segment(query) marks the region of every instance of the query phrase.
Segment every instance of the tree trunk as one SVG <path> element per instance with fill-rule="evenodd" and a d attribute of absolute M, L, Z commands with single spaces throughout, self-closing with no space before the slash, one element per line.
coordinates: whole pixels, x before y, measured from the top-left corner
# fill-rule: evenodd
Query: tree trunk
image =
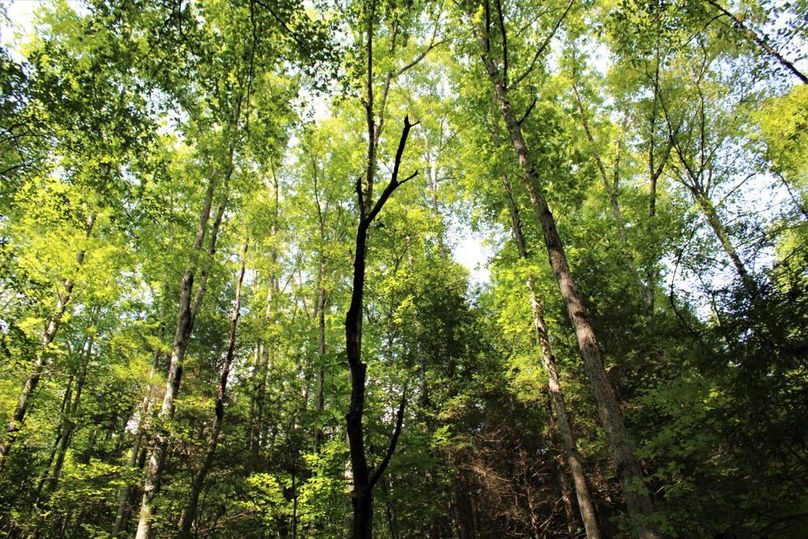
<path fill-rule="evenodd" d="M 66 278 L 63 282 L 63 291 L 59 294 L 55 309 L 47 321 L 44 331 L 40 339 L 40 346 L 33 363 L 32 369 L 19 396 L 16 408 L 6 430 L 6 438 L 0 445 L 0 466 L 1 468 L 17 437 L 25 419 L 32 396 L 50 359 L 48 348 L 54 340 L 71 298 L 75 283 L 72 278 Z M 85 223 L 85 239 L 90 237 L 96 220 L 96 213 L 91 213 Z M 80 269 L 85 260 L 86 252 L 83 248 L 76 255 L 76 267 Z"/>
<path fill-rule="evenodd" d="M 324 388 L 325 384 L 326 339 L 325 334 L 325 310 L 327 303 L 327 293 L 322 283 L 324 270 L 322 260 L 318 274 L 319 288 L 319 296 L 317 304 L 318 326 L 318 363 L 316 401 L 316 422 L 314 440 L 314 452 L 319 454 L 323 439 L 322 418 L 324 410 L 325 400 Z"/>
<path fill-rule="evenodd" d="M 351 300 L 345 323 L 346 335 L 346 352 L 351 374 L 351 397 L 349 410 L 346 416 L 354 488 L 352 497 L 353 509 L 353 523 L 352 538 L 357 539 L 369 539 L 372 535 L 372 489 L 385 470 L 394 451 L 402 427 L 403 411 L 406 401 L 406 389 L 398 411 L 396 427 L 384 459 L 371 475 L 368 465 L 364 442 L 363 419 L 365 395 L 366 365 L 361 359 L 362 317 L 368 228 L 394 191 L 401 185 L 412 178 L 414 174 L 402 181 L 398 180 L 400 164 L 409 131 L 412 126 L 405 116 L 404 126 L 395 159 L 393 174 L 389 184 L 368 213 L 361 213 L 356 235 L 353 281 Z M 361 209 L 370 206 L 369 202 L 363 201 L 362 188 L 358 188 Z"/>
<path fill-rule="evenodd" d="M 118 505 L 113 531 L 113 535 L 117 536 L 126 528 L 128 517 L 131 513 L 130 500 L 132 496 L 134 485 L 128 484 L 119 492 Z M 149 411 L 151 407 L 151 401 L 150 396 L 146 396 L 140 408 L 142 414 L 134 438 L 127 462 L 127 468 L 134 469 L 138 463 L 138 458 L 143 437 L 143 427 L 145 420 L 145 416 Z"/>
<path fill-rule="evenodd" d="M 253 389 L 251 399 L 249 429 L 249 458 L 247 468 L 249 474 L 258 468 L 262 446 L 263 416 L 265 407 L 266 379 L 268 356 L 265 352 L 267 344 L 262 342 L 257 345 L 255 353 L 252 385 Z"/>
<path fill-rule="evenodd" d="M 374 204 L 373 197 L 376 168 L 376 150 L 381 131 L 382 122 L 375 123 L 373 92 L 373 30 L 375 3 L 371 2 L 368 9 L 366 35 L 367 71 L 365 108 L 368 138 L 366 178 L 363 186 L 361 180 L 357 180 L 356 187 L 359 211 L 359 222 L 356 230 L 351 299 L 345 320 L 346 354 L 350 370 L 351 388 L 350 404 L 346 419 L 353 483 L 352 501 L 353 509 L 352 539 L 371 539 L 373 514 L 372 495 L 373 487 L 384 472 L 393 454 L 402 426 L 406 394 L 405 390 L 398 412 L 396 427 L 384 458 L 371 475 L 368 464 L 364 440 L 363 422 L 366 382 L 366 364 L 362 361 L 361 348 L 364 287 L 368 232 L 369 227 L 394 191 L 415 175 L 399 181 L 400 164 L 411 127 L 408 116 L 404 118 L 404 125 L 396 153 L 390 181 Z M 385 101 L 390 80 L 388 75 L 384 87 L 383 101 Z"/>
<path fill-rule="evenodd" d="M 623 247 L 628 255 L 628 240 L 625 227 L 625 223 L 618 200 L 619 172 L 619 161 L 622 141 L 619 140 L 616 149 L 613 182 L 610 182 L 602 157 L 598 151 L 595 139 L 590 127 L 587 116 L 587 112 L 584 106 L 579 92 L 577 87 L 573 82 L 573 88 L 583 128 L 588 141 L 589 141 L 604 188 L 609 200 L 610 207 L 612 215 L 618 230 L 618 234 Z"/>
<path fill-rule="evenodd" d="M 548 386 L 568 463 L 573 479 L 581 517 L 588 538 L 600 538 L 600 532 L 584 472 L 578 453 L 576 439 L 572 429 L 558 375 L 543 314 L 543 307 L 537 293 L 534 279 L 532 275 L 527 281 L 535 329 L 542 353 L 542 363 L 548 375 Z M 529 256 L 518 210 L 512 195 L 512 190 L 507 177 L 503 176 L 502 182 L 507 198 L 512 227 L 520 257 L 527 261 Z"/>
<path fill-rule="evenodd" d="M 248 471 L 253 471 L 257 469 L 261 458 L 261 453 L 264 443 L 264 420 L 266 400 L 266 390 L 267 376 L 270 366 L 270 342 L 265 339 L 258 343 L 255 359 L 255 364 L 252 376 L 253 395 L 251 400 L 250 419 L 250 456 L 248 464 Z M 273 320 L 272 316 L 275 298 L 279 290 L 278 280 L 275 274 L 278 257 L 277 249 L 272 245 L 269 255 L 271 265 L 267 281 L 267 291 L 265 303 L 264 320 L 267 327 L 271 327 Z M 279 183 L 273 169 L 273 183 L 274 205 L 271 229 L 271 238 L 275 239 L 277 234 L 279 214 Z"/>
<path fill-rule="evenodd" d="M 655 146 L 654 142 L 656 119 L 656 92 L 652 116 L 649 141 L 649 206 L 648 211 L 650 230 L 655 230 L 656 207 L 657 195 L 657 184 L 662 171 L 661 165 L 658 173 L 655 167 Z M 656 276 L 655 261 L 652 260 L 646 269 L 647 292 L 646 292 L 647 304 L 649 308 L 649 317 L 653 319 L 654 313 L 656 290 Z"/>
<path fill-rule="evenodd" d="M 130 469 L 141 469 L 144 463 L 139 461 L 144 455 L 142 446 L 148 422 L 148 417 L 152 409 L 154 397 L 152 386 L 152 382 L 160 357 L 160 351 L 156 349 L 152 361 L 152 365 L 148 377 L 149 383 L 146 394 L 137 410 L 137 420 L 132 443 L 126 465 Z M 118 507 L 112 534 L 116 536 L 126 528 L 132 509 L 130 502 L 134 492 L 135 485 L 128 484 L 120 491 L 118 499 Z"/>
<path fill-rule="evenodd" d="M 241 266 L 236 287 L 234 304 L 231 316 L 227 350 L 221 371 L 219 383 L 217 389 L 217 398 L 215 408 L 215 420 L 202 465 L 194 478 L 188 503 L 180 519 L 180 537 L 191 537 L 191 528 L 196 517 L 199 498 L 206 477 L 212 467 L 216 449 L 223 424 L 224 414 L 224 404 L 226 396 L 227 382 L 234 357 L 238 324 L 240 316 L 242 286 L 246 268 L 246 256 L 249 244 L 245 244 Z"/>
<path fill-rule="evenodd" d="M 161 424 L 149 456 L 137 531 L 136 539 L 149 539 L 153 512 L 152 501 L 157 492 L 163 465 L 168 447 L 169 434 L 164 423 L 173 418 L 175 397 L 179 390 L 182 372 L 182 365 L 194 323 L 194 307 L 199 308 L 199 302 L 192 303 L 194 278 L 197 268 L 197 260 L 203 244 L 211 211 L 213 194 L 216 183 L 212 177 L 208 184 L 198 224 L 190 262 L 182 280 L 180 300 L 165 393 L 158 417 Z M 210 244 L 215 248 L 216 237 L 214 231 L 211 231 Z M 202 299 L 197 295 L 197 300 Z"/>
<path fill-rule="evenodd" d="M 77 416 L 80 404 L 81 395 L 86 379 L 88 366 L 91 358 L 93 342 L 93 338 L 91 336 L 87 342 L 81 367 L 77 380 L 75 394 L 70 401 L 63 421 L 61 438 L 55 461 L 53 472 L 49 478 L 46 489 L 51 492 L 56 488 L 73 435 L 75 431 Z"/>
<path fill-rule="evenodd" d="M 559 485 L 562 497 L 561 499 L 567 523 L 567 530 L 570 537 L 574 537 L 576 534 L 577 525 L 573 507 L 571 492 L 569 481 L 561 455 L 558 455 L 555 460 L 557 464 Z"/>
<path fill-rule="evenodd" d="M 643 539 L 648 539 L 660 537 L 649 520 L 654 511 L 650 496 L 643 484 L 643 475 L 631 441 L 626 430 L 621 409 L 605 371 L 598 340 L 571 274 L 555 221 L 540 187 L 538 173 L 524 138 L 521 127 L 512 109 L 507 90 L 500 77 L 498 70 L 488 52 L 485 38 L 483 33 L 479 37 L 482 53 L 482 58 L 520 165 L 523 171 L 523 181 L 535 211 L 537 220 L 542 229 L 550 261 L 578 341 L 579 350 L 588 374 L 607 442 L 614 458 L 626 505 L 636 533 Z M 485 30 L 474 26 L 479 33 Z"/>
<path fill-rule="evenodd" d="M 62 424 L 57 430 L 57 436 L 45 465 L 45 470 L 38 482 L 34 498 L 36 503 L 38 502 L 45 486 L 49 479 L 50 475 L 50 471 L 60 446 L 63 433 Z M 64 419 L 66 413 L 69 408 L 72 397 L 74 377 L 72 373 L 68 380 L 66 391 L 60 407 L 59 415 Z"/>
<path fill-rule="evenodd" d="M 704 213 L 709 225 L 713 230 L 722 247 L 730 259 L 738 274 L 746 291 L 751 298 L 756 298 L 758 294 L 757 284 L 749 273 L 732 243 L 726 229 L 720 219 L 713 204 L 707 195 L 696 189 L 690 188 L 693 195 Z"/>
<path fill-rule="evenodd" d="M 655 230 L 658 182 L 666 166 L 674 144 L 670 143 L 663 147 L 661 154 L 657 156 L 656 137 L 658 110 L 658 106 L 660 98 L 659 91 L 660 62 L 659 55 L 659 44 L 657 43 L 655 51 L 655 64 L 653 78 L 653 101 L 649 123 L 648 156 L 649 193 L 648 209 L 649 225 L 651 230 Z M 646 295 L 649 312 L 649 318 L 653 318 L 654 314 L 656 290 L 656 256 L 649 263 L 646 269 L 647 290 Z"/>
<path fill-rule="evenodd" d="M 363 419 L 366 375 L 366 365 L 361 360 L 362 311 L 365 271 L 365 256 L 367 233 L 367 226 L 361 219 L 357 231 L 352 296 L 351 304 L 346 316 L 346 352 L 350 368 L 351 390 L 350 407 L 346 417 L 350 451 L 352 480 L 354 486 L 352 495 L 353 513 L 352 538 L 357 539 L 370 539 L 372 535 L 372 504 L 371 493 L 367 486 L 370 479 L 364 444 L 362 420 Z"/>
<path fill-rule="evenodd" d="M 564 397 L 560 385 L 554 358 L 551 351 L 547 331 L 542 312 L 543 308 L 537 297 L 532 277 L 528 282 L 535 327 L 542 351 L 543 366 L 548 374 L 548 385 L 569 467 L 573 480 L 580 513 L 588 538 L 600 538 L 600 532 L 594 508 L 588 488 L 584 471 L 578 453 L 576 440 L 566 408 Z"/>

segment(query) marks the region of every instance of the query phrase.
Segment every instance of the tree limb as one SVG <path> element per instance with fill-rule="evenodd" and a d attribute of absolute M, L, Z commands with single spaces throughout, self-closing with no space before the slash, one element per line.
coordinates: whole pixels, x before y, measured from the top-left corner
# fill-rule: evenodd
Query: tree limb
<path fill-rule="evenodd" d="M 527 69 L 512 82 L 511 86 L 516 86 L 529 76 L 535 67 L 535 65 L 539 58 L 549 45 L 553 37 L 554 37 L 563 21 L 571 9 L 575 1 L 576 0 L 570 0 L 570 1 L 561 16 L 557 21 L 552 31 L 545 39 L 534 55 Z"/>
<path fill-rule="evenodd" d="M 405 385 L 397 413 L 396 426 L 386 453 L 382 461 L 377 468 L 372 474 L 369 481 L 368 488 L 372 489 L 381 477 L 389 464 L 396 447 L 398 439 L 402 430 L 404 411 L 406 404 L 407 385 Z"/>
<path fill-rule="evenodd" d="M 408 181 L 417 175 L 417 171 L 412 174 L 402 181 L 398 181 L 401 161 L 410 129 L 414 126 L 418 124 L 418 122 L 410 124 L 408 116 L 404 117 L 404 125 L 395 158 L 393 171 L 391 179 L 368 215 L 362 220 L 362 224 L 366 229 L 381 210 L 383 206 L 392 194 L 399 186 Z"/>
<path fill-rule="evenodd" d="M 731 19 L 733 27 L 740 31 L 747 39 L 753 42 L 757 45 L 770 56 L 777 60 L 782 66 L 786 68 L 793 74 L 798 77 L 803 84 L 808 83 L 808 77 L 796 68 L 794 64 L 786 59 L 771 46 L 767 37 L 761 34 L 749 27 L 737 16 L 730 12 L 719 4 L 716 0 L 706 0 L 706 2 L 717 10 L 723 15 Z"/>

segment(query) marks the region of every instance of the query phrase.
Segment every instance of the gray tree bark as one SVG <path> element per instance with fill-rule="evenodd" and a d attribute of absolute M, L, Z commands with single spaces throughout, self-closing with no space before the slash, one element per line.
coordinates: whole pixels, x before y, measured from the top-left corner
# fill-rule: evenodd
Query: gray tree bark
<path fill-rule="evenodd" d="M 212 177 L 208 184 L 200 214 L 190 262 L 185 272 L 182 280 L 180 300 L 164 397 L 158 416 L 159 429 L 149 456 L 136 535 L 136 539 L 149 539 L 153 514 L 153 499 L 157 492 L 164 462 L 168 448 L 169 434 L 164 423 L 173 418 L 175 398 L 179 390 L 182 372 L 182 365 L 194 324 L 195 315 L 202 298 L 200 292 L 204 292 L 204 282 L 200 282 L 195 299 L 193 295 L 194 280 L 198 267 L 198 257 L 203 245 L 211 212 L 213 196 L 216 183 Z M 217 230 L 211 229 L 208 251 L 215 250 Z"/>
<path fill-rule="evenodd" d="M 542 364 L 548 375 L 548 386 L 567 460 L 573 480 L 581 518 L 588 538 L 594 539 L 601 536 L 594 508 L 577 448 L 577 443 L 568 414 L 555 363 L 543 314 L 543 306 L 539 298 L 532 275 L 527 281 L 535 330 L 542 354 Z M 504 175 L 502 181 L 506 195 L 511 218 L 511 223 L 519 254 L 522 259 L 527 260 L 529 255 L 517 205 L 513 198 L 510 183 Z"/>

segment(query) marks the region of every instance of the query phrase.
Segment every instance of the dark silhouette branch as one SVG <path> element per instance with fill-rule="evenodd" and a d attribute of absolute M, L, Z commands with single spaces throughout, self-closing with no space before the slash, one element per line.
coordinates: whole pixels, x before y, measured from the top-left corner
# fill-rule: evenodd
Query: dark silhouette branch
<path fill-rule="evenodd" d="M 396 447 L 398 439 L 402 430 L 403 422 L 404 410 L 406 406 L 406 401 L 407 387 L 405 384 L 397 413 L 396 425 L 386 453 L 382 461 L 371 476 L 369 483 L 369 488 L 372 489 L 381 477 L 388 466 Z"/>
<path fill-rule="evenodd" d="M 397 188 L 416 176 L 419 172 L 415 172 L 402 181 L 398 181 L 401 161 L 406 144 L 407 139 L 411 128 L 419 123 L 410 123 L 408 116 L 404 117 L 404 125 L 395 158 L 393 171 L 390 182 L 384 190 L 368 215 L 362 220 L 362 224 L 366 229 L 378 214 L 388 199 Z"/>
<path fill-rule="evenodd" d="M 534 96 L 530 104 L 524 113 L 518 121 L 518 124 L 521 125 L 524 123 L 529 116 L 532 111 L 537 103 L 537 100 L 535 96 Z"/>

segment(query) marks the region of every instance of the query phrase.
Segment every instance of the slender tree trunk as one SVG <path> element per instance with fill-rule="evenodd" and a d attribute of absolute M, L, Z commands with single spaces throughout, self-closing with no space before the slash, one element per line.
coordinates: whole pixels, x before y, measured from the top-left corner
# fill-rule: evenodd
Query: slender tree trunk
<path fill-rule="evenodd" d="M 266 377 L 268 362 L 268 356 L 265 352 L 267 345 L 264 341 L 258 344 L 255 352 L 254 365 L 252 376 L 253 395 L 251 399 L 250 416 L 249 455 L 248 468 L 248 472 L 252 472 L 258 469 L 261 454 L 266 390 Z"/>
<path fill-rule="evenodd" d="M 151 408 L 151 395 L 147 395 L 144 399 L 140 407 L 140 416 L 137 428 L 127 461 L 126 467 L 133 470 L 137 467 L 143 435 L 145 421 L 145 417 L 149 412 Z M 134 487 L 132 484 L 128 484 L 119 492 L 118 505 L 113 531 L 114 536 L 119 535 L 126 527 L 131 510 L 130 503 Z"/>
<path fill-rule="evenodd" d="M 159 348 L 154 354 L 148 378 L 149 384 L 145 395 L 136 412 L 137 419 L 133 438 L 126 465 L 130 469 L 141 469 L 145 463 L 140 461 L 146 458 L 142 446 L 154 400 L 152 382 L 161 354 Z M 132 509 L 131 502 L 135 489 L 135 484 L 128 484 L 121 489 L 118 498 L 118 507 L 112 534 L 116 536 L 126 529 Z"/>
<path fill-rule="evenodd" d="M 352 494 L 353 510 L 353 523 L 352 538 L 357 539 L 370 539 L 372 535 L 372 519 L 373 515 L 372 496 L 373 487 L 385 470 L 394 451 L 403 421 L 403 411 L 406 401 L 406 390 L 398 410 L 396 427 L 384 459 L 372 474 L 368 465 L 364 442 L 363 419 L 366 383 L 366 365 L 361 358 L 362 316 L 368 228 L 394 190 L 406 181 L 398 181 L 398 174 L 401 159 L 411 125 L 406 117 L 405 123 L 395 161 L 393 175 L 390 182 L 367 215 L 363 210 L 358 226 L 356 236 L 352 293 L 350 306 L 346 316 L 346 352 L 351 374 L 351 397 L 349 410 L 346 416 L 354 489 Z M 366 207 L 360 195 L 360 208 Z"/>
<path fill-rule="evenodd" d="M 542 363 L 548 375 L 548 386 L 570 471 L 572 475 L 581 516 L 588 538 L 600 538 L 600 532 L 582 464 L 580 460 L 575 436 L 572 429 L 549 340 L 549 336 L 543 314 L 543 306 L 539 298 L 532 275 L 527 281 L 535 329 L 542 353 Z M 512 190 L 507 177 L 503 176 L 502 181 L 510 211 L 512 227 L 520 257 L 528 261 L 529 255 L 518 209 L 512 195 Z"/>
<path fill-rule="evenodd" d="M 60 446 L 64 430 L 61 424 L 57 430 L 57 435 L 45 467 L 45 471 L 41 476 L 37 485 L 35 497 L 36 502 L 38 502 L 45 486 L 49 479 L 50 475 L 50 471 Z M 59 416 L 64 419 L 72 399 L 74 377 L 72 373 L 68 380 L 66 391 L 60 407 L 60 411 Z"/>
<path fill-rule="evenodd" d="M 257 469 L 261 458 L 261 452 L 264 446 L 266 401 L 266 391 L 267 377 L 270 367 L 270 348 L 275 345 L 265 338 L 259 343 L 255 359 L 255 366 L 253 374 L 253 395 L 251 403 L 250 426 L 250 456 L 248 469 L 252 471 Z M 264 322 L 267 328 L 271 327 L 273 323 L 274 298 L 278 295 L 279 285 L 276 270 L 278 259 L 277 249 L 272 245 L 269 255 L 271 265 L 268 276 L 264 315 Z M 270 235 L 273 240 L 277 238 L 279 215 L 279 183 L 273 168 L 273 184 L 274 204 L 271 229 Z"/>
<path fill-rule="evenodd" d="M 573 507 L 571 490 L 568 476 L 564 466 L 563 458 L 559 454 L 556 459 L 558 471 L 558 477 L 561 494 L 561 499 L 567 524 L 567 530 L 570 537 L 574 537 L 576 534 L 577 525 Z"/>
<path fill-rule="evenodd" d="M 655 230 L 657 189 L 658 179 L 662 172 L 661 167 L 658 173 L 655 167 L 655 144 L 654 144 L 656 120 L 656 95 L 652 114 L 650 130 L 649 145 L 649 205 L 648 209 L 649 223 L 651 230 Z M 646 269 L 646 275 L 647 287 L 646 296 L 649 309 L 649 316 L 653 319 L 654 313 L 656 290 L 656 277 L 655 260 L 652 260 Z"/>
<path fill-rule="evenodd" d="M 757 297 L 758 293 L 757 285 L 745 266 L 731 241 L 728 233 L 716 211 L 714 206 L 708 196 L 699 190 L 690 188 L 697 202 L 704 213 L 709 225 L 713 230 L 722 247 L 730 259 L 738 274 L 747 293 L 753 298 Z"/>
<path fill-rule="evenodd" d="M 560 385 L 554 358 L 551 351 L 547 331 L 542 312 L 543 308 L 537 297 L 532 277 L 528 282 L 535 327 L 542 351 L 543 366 L 548 374 L 548 385 L 569 467 L 572 476 L 581 517 L 588 538 L 600 538 L 600 532 L 594 508 L 587 484 L 584 470 L 578 453 L 576 440 L 566 408 L 564 397 Z"/>
<path fill-rule="evenodd" d="M 577 86 L 573 83 L 573 88 L 582 124 L 586 137 L 590 144 L 599 173 L 606 193 L 608 197 L 613 218 L 617 227 L 619 237 L 622 245 L 628 256 L 628 239 L 625 226 L 625 221 L 618 200 L 619 174 L 619 164 L 622 141 L 619 140 L 616 148 L 613 180 L 610 182 L 606 168 L 597 146 L 594 136 L 591 130 L 587 116 L 587 112 L 585 108 Z"/>
<path fill-rule="evenodd" d="M 363 420 L 366 373 L 366 364 L 361 361 L 362 306 L 364 288 L 367 227 L 361 219 L 357 230 L 354 266 L 353 288 L 351 305 L 346 316 L 346 352 L 350 368 L 351 388 L 351 395 L 349 411 L 346 417 L 351 459 L 351 471 L 354 488 L 352 496 L 353 512 L 352 538 L 357 539 L 372 539 L 372 502 L 371 491 L 368 487 L 370 475 L 366 458 L 362 420 Z"/>
<path fill-rule="evenodd" d="M 197 294 L 196 301 L 192 303 L 194 278 L 197 270 L 197 260 L 203 244 L 211 212 L 212 200 L 216 182 L 212 177 L 208 184 L 198 224 L 190 262 L 183 277 L 176 325 L 164 397 L 158 416 L 161 425 L 149 457 L 136 536 L 137 539 L 149 539 L 153 512 L 153 499 L 158 489 L 163 465 L 168 447 L 169 436 L 164 423 L 173 418 L 175 397 L 179 390 L 182 372 L 182 364 L 194 324 L 194 310 L 200 306 L 201 295 Z M 216 234 L 212 229 L 209 243 L 215 250 Z"/>
<path fill-rule="evenodd" d="M 656 212 L 658 182 L 666 166 L 674 144 L 670 143 L 663 147 L 661 154 L 657 155 L 656 135 L 658 116 L 658 108 L 660 100 L 659 91 L 660 62 L 659 55 L 659 44 L 656 44 L 655 65 L 653 77 L 653 101 L 649 123 L 648 158 L 649 192 L 648 209 L 649 225 L 652 230 L 656 229 Z M 646 269 L 647 290 L 646 294 L 649 311 L 649 318 L 653 318 L 654 314 L 656 290 L 656 256 L 649 263 Z"/>
<path fill-rule="evenodd" d="M 322 416 L 324 411 L 325 399 L 325 364 L 326 358 L 325 311 L 327 304 L 327 292 L 323 285 L 324 271 L 322 260 L 318 271 L 319 295 L 317 306 L 318 330 L 318 363 L 317 380 L 316 403 L 316 418 L 317 423 L 315 428 L 314 443 L 314 452 L 319 454 L 323 441 Z"/>
<path fill-rule="evenodd" d="M 578 341 L 579 350 L 589 377 L 592 390 L 609 447 L 615 462 L 627 508 L 637 534 L 643 539 L 649 539 L 661 537 L 649 520 L 654 511 L 650 495 L 643 484 L 643 475 L 625 426 L 622 411 L 606 374 L 597 337 L 582 300 L 572 277 L 555 221 L 540 187 L 538 173 L 524 138 L 521 127 L 512 109 L 507 90 L 490 55 L 484 34 L 479 34 L 483 62 L 492 84 L 498 104 L 509 133 L 514 150 L 524 174 L 523 181 L 535 211 L 537 220 L 542 229 L 550 261 Z"/>
<path fill-rule="evenodd" d="M 66 411 L 62 427 L 62 434 L 54 465 L 53 471 L 48 480 L 46 489 L 51 492 L 56 488 L 73 435 L 75 431 L 78 412 L 82 393 L 86 380 L 87 372 L 92 353 L 93 339 L 91 336 L 87 342 L 82 360 L 81 369 L 77 379 L 75 394 L 72 398 Z"/>
<path fill-rule="evenodd" d="M 66 278 L 62 286 L 63 290 L 58 295 L 57 303 L 53 312 L 46 323 L 45 328 L 41 337 L 39 349 L 35 357 L 32 368 L 21 391 L 16 408 L 7 427 L 5 440 L 0 445 L 0 467 L 2 467 L 6 457 L 11 449 L 24 422 L 33 394 L 36 389 L 50 359 L 49 347 L 55 338 L 71 298 L 75 282 L 72 278 Z M 90 238 L 96 219 L 96 213 L 91 213 L 85 223 L 85 238 Z M 83 248 L 76 255 L 76 267 L 80 269 L 85 260 L 86 252 Z"/>
<path fill-rule="evenodd" d="M 377 125 L 375 120 L 373 90 L 373 28 L 375 12 L 375 1 L 368 6 L 366 36 L 367 70 L 365 109 L 368 139 L 366 178 L 363 186 L 361 180 L 357 180 L 356 189 L 359 211 L 359 222 L 356 230 L 351 298 L 345 321 L 346 355 L 350 370 L 351 388 L 350 404 L 346 418 L 353 482 L 352 500 L 353 510 L 352 539 L 371 539 L 373 514 L 372 493 L 375 484 L 384 472 L 393 454 L 402 427 L 404 407 L 406 403 L 406 389 L 403 394 L 397 417 L 396 427 L 384 458 L 372 474 L 368 465 L 364 439 L 363 420 L 365 397 L 367 365 L 362 361 L 361 349 L 364 287 L 368 232 L 370 225 L 396 189 L 414 176 L 399 181 L 400 164 L 411 126 L 408 116 L 404 120 L 404 125 L 395 158 L 391 180 L 374 204 L 373 197 L 376 169 L 376 152 L 383 120 Z M 382 101 L 386 100 L 391 76 L 385 80 Z"/>
<path fill-rule="evenodd" d="M 181 517 L 179 528 L 181 537 L 190 537 L 193 523 L 195 521 L 199 499 L 205 479 L 212 468 L 216 450 L 224 419 L 224 404 L 226 396 L 227 383 L 235 351 L 238 323 L 240 317 L 242 286 L 246 268 L 246 259 L 248 244 L 245 243 L 240 271 L 238 277 L 235 293 L 234 305 L 231 315 L 227 349 L 221 371 L 219 383 L 217 389 L 217 398 L 215 408 L 215 419 L 202 465 L 195 476 L 193 481 L 188 503 Z"/>

